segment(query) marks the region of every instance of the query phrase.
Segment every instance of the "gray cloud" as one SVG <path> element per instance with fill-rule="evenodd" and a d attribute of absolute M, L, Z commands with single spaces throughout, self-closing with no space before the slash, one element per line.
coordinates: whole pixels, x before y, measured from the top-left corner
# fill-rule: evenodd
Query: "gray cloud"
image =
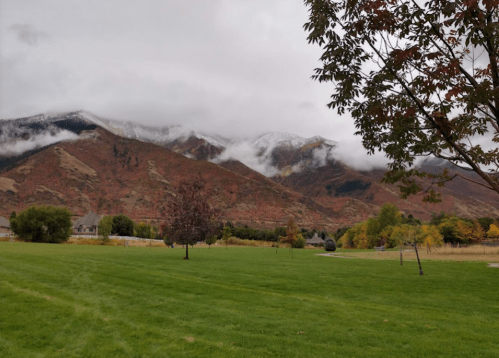
<path fill-rule="evenodd" d="M 38 135 L 34 135 L 27 140 L 22 140 L 22 139 L 6 141 L 0 144 L 0 153 L 7 156 L 12 155 L 18 155 L 27 151 L 32 150 L 46 146 L 63 141 L 73 140 L 77 140 L 78 136 L 74 133 L 69 131 L 64 130 L 54 134 L 47 132 Z"/>
<path fill-rule="evenodd" d="M 14 24 L 7 28 L 16 33 L 19 41 L 29 45 L 33 46 L 37 45 L 39 40 L 42 38 L 47 37 L 47 34 L 41 31 L 35 30 L 31 25 L 27 24 Z"/>
<path fill-rule="evenodd" d="M 106 118 L 130 121 L 152 126 L 179 124 L 187 128 L 230 137 L 252 137 L 269 131 L 286 131 L 305 137 L 319 135 L 334 140 L 352 136 L 355 129 L 348 115 L 340 117 L 326 108 L 331 90 L 329 85 L 313 82 L 310 78 L 320 56 L 320 49 L 308 44 L 302 26 L 307 20 L 307 10 L 301 1 L 275 0 L 144 0 L 139 2 L 122 0 L 89 1 L 65 0 L 2 0 L 0 23 L 11 30 L 3 34 L 1 45 L 0 118 L 16 118 L 40 113 L 69 111 L 83 109 Z M 24 31 L 28 34 L 25 40 L 38 46 L 29 46 L 18 40 Z M 46 42 L 36 35 L 46 34 Z"/>

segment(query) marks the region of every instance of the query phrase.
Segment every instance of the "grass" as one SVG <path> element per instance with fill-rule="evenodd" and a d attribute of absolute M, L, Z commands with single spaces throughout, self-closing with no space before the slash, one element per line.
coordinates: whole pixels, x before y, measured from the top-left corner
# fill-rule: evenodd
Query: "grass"
<path fill-rule="evenodd" d="M 317 250 L 294 250 L 292 258 L 289 249 L 272 248 L 230 247 L 195 248 L 189 251 L 191 260 L 181 260 L 185 253 L 181 248 L 129 247 L 39 244 L 0 242 L 0 357 L 357 357 L 499 357 L 499 303 L 497 292 L 499 270 L 480 262 L 424 262 L 425 276 L 418 276 L 417 262 L 407 262 L 402 266 L 391 260 L 361 260 L 316 256 Z"/>
<path fill-rule="evenodd" d="M 499 247 L 495 247 L 475 245 L 464 247 L 453 247 L 449 244 L 439 247 L 432 247 L 430 251 L 425 247 L 418 248 L 419 256 L 421 260 L 434 260 L 457 261 L 472 261 L 499 262 Z M 389 251 L 359 250 L 345 250 L 336 255 L 366 259 L 387 260 L 400 260 L 400 253 L 398 249 L 388 250 Z M 403 260 L 417 260 L 414 248 L 405 248 L 403 251 Z"/>

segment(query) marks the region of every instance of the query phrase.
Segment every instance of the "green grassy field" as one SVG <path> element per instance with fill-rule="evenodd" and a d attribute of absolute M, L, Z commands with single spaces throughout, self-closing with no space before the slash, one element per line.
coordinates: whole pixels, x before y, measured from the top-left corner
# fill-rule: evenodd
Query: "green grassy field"
<path fill-rule="evenodd" d="M 292 258 L 288 249 L 257 248 L 241 247 L 190 249 L 191 260 L 183 260 L 183 249 L 37 244 L 0 242 L 0 357 L 469 357 L 499 357 L 499 299 L 498 295 L 499 269 L 487 268 L 485 263 L 424 262 L 425 276 L 418 276 L 417 262 L 407 262 L 401 267 L 397 261 L 347 259 L 315 256 L 316 250 L 295 250 Z"/>

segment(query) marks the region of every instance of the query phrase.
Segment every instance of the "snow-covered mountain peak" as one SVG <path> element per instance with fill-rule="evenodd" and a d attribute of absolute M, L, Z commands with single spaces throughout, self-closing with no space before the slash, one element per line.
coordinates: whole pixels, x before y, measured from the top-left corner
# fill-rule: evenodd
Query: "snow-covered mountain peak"
<path fill-rule="evenodd" d="M 337 145 L 337 142 L 330 140 L 324 138 L 320 136 L 316 136 L 309 138 L 306 142 L 306 144 L 321 142 L 325 144 L 333 147 Z"/>
<path fill-rule="evenodd" d="M 278 146 L 290 146 L 295 148 L 302 146 L 306 143 L 306 139 L 297 135 L 285 132 L 269 132 L 258 137 L 252 142 L 252 146 L 258 148 L 264 148 Z"/>

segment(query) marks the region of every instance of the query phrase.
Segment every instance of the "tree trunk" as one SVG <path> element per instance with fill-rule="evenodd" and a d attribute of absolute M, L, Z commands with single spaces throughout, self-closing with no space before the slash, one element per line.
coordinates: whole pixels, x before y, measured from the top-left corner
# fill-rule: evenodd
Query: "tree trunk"
<path fill-rule="evenodd" d="M 419 267 L 419 274 L 420 276 L 424 275 L 421 265 L 418 252 L 417 247 L 416 240 L 414 243 L 414 246 L 416 254 Z"/>
<path fill-rule="evenodd" d="M 187 242 L 186 247 L 186 255 L 184 259 L 188 260 L 189 259 L 188 254 L 188 246 L 189 246 Z"/>

